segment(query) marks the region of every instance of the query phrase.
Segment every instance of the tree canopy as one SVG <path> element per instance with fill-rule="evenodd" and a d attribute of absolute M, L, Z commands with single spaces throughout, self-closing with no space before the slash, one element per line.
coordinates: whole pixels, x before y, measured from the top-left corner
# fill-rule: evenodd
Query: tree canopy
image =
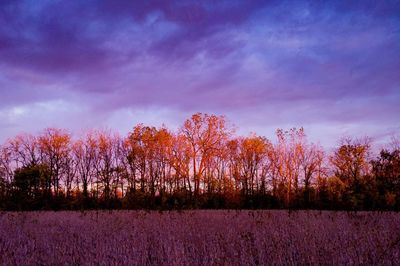
<path fill-rule="evenodd" d="M 138 208 L 170 209 L 175 208 L 309 208 L 332 209 L 400 209 L 400 151 L 396 141 L 374 158 L 371 151 L 371 141 L 367 138 L 362 139 L 352 138 L 343 139 L 333 152 L 329 153 L 318 144 L 310 142 L 303 128 L 277 129 L 275 141 L 253 133 L 248 136 L 236 136 L 232 127 L 224 116 L 196 113 L 184 122 L 175 133 L 164 126 L 159 128 L 137 124 L 125 138 L 108 130 L 95 130 L 87 132 L 76 138 L 66 130 L 50 128 L 37 135 L 22 134 L 10 139 L 0 146 L 0 208 L 5 209 L 41 209 Z"/>

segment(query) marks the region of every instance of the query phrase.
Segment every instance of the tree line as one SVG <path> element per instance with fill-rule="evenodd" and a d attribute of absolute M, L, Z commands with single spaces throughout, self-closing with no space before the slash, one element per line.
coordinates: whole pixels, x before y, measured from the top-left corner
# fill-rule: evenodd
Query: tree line
<path fill-rule="evenodd" d="M 371 141 L 367 138 L 358 139 L 350 138 L 343 139 L 333 152 L 327 153 L 320 145 L 309 142 L 303 128 L 293 128 L 286 131 L 279 128 L 276 132 L 276 140 L 272 141 L 265 137 L 254 134 L 244 137 L 234 135 L 234 131 L 224 116 L 196 113 L 186 120 L 175 133 L 164 126 L 158 128 L 137 124 L 125 138 L 108 130 L 96 130 L 87 132 L 75 139 L 67 130 L 52 128 L 46 129 L 38 135 L 21 134 L 10 139 L 0 146 L 0 208 L 6 210 L 81 209 L 94 209 L 99 208 L 128 209 L 243 208 L 262 208 L 376 210 L 400 210 L 400 143 L 394 139 L 389 148 L 382 150 L 379 155 L 372 156 Z"/>

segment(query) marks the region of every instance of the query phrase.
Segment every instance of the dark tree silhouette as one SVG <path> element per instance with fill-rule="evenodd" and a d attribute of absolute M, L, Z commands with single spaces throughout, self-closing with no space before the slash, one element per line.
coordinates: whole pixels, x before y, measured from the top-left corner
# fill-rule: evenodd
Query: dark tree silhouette
<path fill-rule="evenodd" d="M 176 133 L 163 126 L 159 128 L 139 124 L 124 138 L 107 130 L 89 132 L 76 139 L 64 129 L 47 129 L 37 136 L 22 134 L 8 140 L 0 148 L 0 209 L 70 209 L 99 208 L 312 208 L 335 209 L 381 209 L 400 210 L 400 154 L 397 142 L 392 141 L 390 149 L 384 150 L 371 161 L 371 142 L 367 139 L 344 139 L 329 157 L 321 146 L 308 142 L 304 129 L 277 130 L 275 141 L 253 133 L 246 137 L 235 136 L 225 117 L 198 113 L 187 120 Z"/>

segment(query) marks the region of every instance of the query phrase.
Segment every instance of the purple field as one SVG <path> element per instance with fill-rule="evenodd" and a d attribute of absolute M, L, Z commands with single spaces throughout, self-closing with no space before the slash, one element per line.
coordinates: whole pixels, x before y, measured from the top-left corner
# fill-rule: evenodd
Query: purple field
<path fill-rule="evenodd" d="M 258 265 L 322 264 L 337 265 L 337 264 L 400 265 L 400 213 L 388 213 L 361 212 L 357 213 L 305 211 L 293 212 L 289 215 L 288 211 L 187 211 L 181 212 L 107 211 L 91 212 L 3 212 L 0 216 L 0 263 L 4 265 L 89 265 L 93 264 L 134 265 Z"/>

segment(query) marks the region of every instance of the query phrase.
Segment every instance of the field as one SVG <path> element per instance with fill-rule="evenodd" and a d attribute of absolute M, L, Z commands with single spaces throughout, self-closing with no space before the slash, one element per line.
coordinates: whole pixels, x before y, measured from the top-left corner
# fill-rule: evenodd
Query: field
<path fill-rule="evenodd" d="M 384 213 L 362 212 L 355 213 L 335 212 L 302 211 L 289 213 L 284 211 L 211 211 L 157 212 L 134 211 L 44 212 L 5 212 L 0 214 L 0 264 L 5 265 L 100 265 L 108 264 L 119 265 L 271 265 L 290 265 L 297 264 L 306 265 L 329 264 L 400 265 L 400 213 Z"/>

